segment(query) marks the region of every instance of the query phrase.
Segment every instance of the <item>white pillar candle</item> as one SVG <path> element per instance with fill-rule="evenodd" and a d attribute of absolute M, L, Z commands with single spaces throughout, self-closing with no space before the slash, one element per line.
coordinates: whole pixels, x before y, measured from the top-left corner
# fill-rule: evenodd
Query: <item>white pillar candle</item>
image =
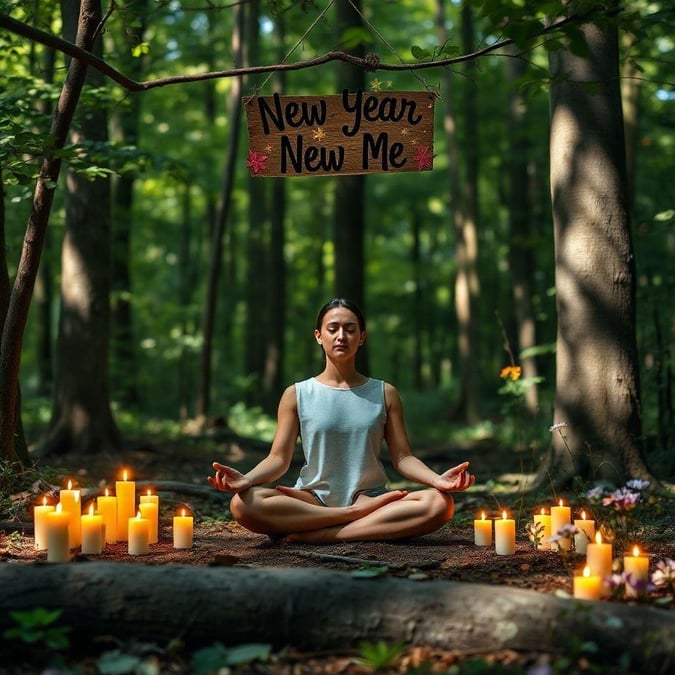
<path fill-rule="evenodd" d="M 610 589 L 608 580 L 611 576 L 612 570 L 612 562 L 613 556 L 611 543 L 603 543 L 600 532 L 596 532 L 595 542 L 587 544 L 586 563 L 590 570 L 590 575 L 601 577 L 602 586 L 601 595 L 605 596 L 610 594 Z"/>
<path fill-rule="evenodd" d="M 551 536 L 556 536 L 563 526 L 571 524 L 571 507 L 563 505 L 563 501 L 561 498 L 558 505 L 551 507 Z M 550 543 L 553 550 L 559 550 L 568 551 L 571 547 L 571 542 L 569 537 L 561 537 L 558 541 Z"/>
<path fill-rule="evenodd" d="M 34 506 L 34 541 L 36 550 L 47 550 L 47 525 L 46 514 L 54 511 L 56 506 L 47 503 L 47 497 L 43 497 L 42 504 Z"/>
<path fill-rule="evenodd" d="M 149 521 L 141 516 L 139 511 L 137 516 L 128 520 L 128 553 L 131 555 L 143 555 L 149 553 L 149 533 L 150 535 Z"/>
<path fill-rule="evenodd" d="M 47 562 L 68 562 L 70 558 L 69 533 L 70 525 L 70 513 L 63 511 L 61 503 L 56 505 L 55 510 L 47 514 L 46 518 L 47 528 Z"/>
<path fill-rule="evenodd" d="M 193 517 L 186 515 L 186 510 L 182 509 L 181 516 L 173 516 L 173 536 L 174 548 L 179 549 L 187 549 L 192 547 L 193 543 Z"/>
<path fill-rule="evenodd" d="M 580 519 L 575 519 L 574 524 L 580 531 L 574 535 L 575 551 L 576 553 L 585 555 L 586 553 L 588 543 L 593 541 L 595 536 L 595 521 L 586 518 L 586 512 L 582 510 Z"/>
<path fill-rule="evenodd" d="M 647 556 L 641 555 L 638 546 L 633 546 L 632 555 L 625 555 L 623 558 L 623 570 L 625 575 L 630 575 L 630 580 L 627 579 L 625 583 L 625 595 L 629 597 L 636 597 L 645 593 L 648 580 L 648 576 L 649 560 Z M 637 585 L 636 589 L 633 585 Z"/>
<path fill-rule="evenodd" d="M 493 527 L 492 523 L 492 519 L 486 519 L 486 514 L 482 511 L 480 519 L 474 519 L 474 541 L 476 546 L 492 546 L 492 531 Z"/>
<path fill-rule="evenodd" d="M 104 525 L 102 516 L 94 512 L 94 504 L 89 505 L 89 511 L 81 516 L 81 552 L 84 554 L 100 554 L 102 551 L 102 544 L 103 542 L 102 533 Z"/>
<path fill-rule="evenodd" d="M 494 523 L 495 531 L 495 550 L 498 555 L 509 555 L 515 553 L 515 520 L 508 518 L 506 511 L 502 511 L 502 519 L 496 519 Z"/>
<path fill-rule="evenodd" d="M 544 508 L 541 508 L 539 514 L 534 514 L 533 520 L 534 526 L 534 531 L 535 535 L 538 539 L 537 550 L 549 550 L 551 545 L 550 544 L 549 539 L 551 535 L 551 518 L 550 514 L 546 514 Z"/>
<path fill-rule="evenodd" d="M 97 509 L 103 519 L 104 535 L 105 543 L 116 543 L 118 532 L 117 523 L 117 497 L 109 494 L 109 489 L 105 488 L 105 494 L 97 498 Z"/>
<path fill-rule="evenodd" d="M 582 576 L 574 576 L 573 581 L 573 596 L 578 599 L 595 600 L 600 599 L 601 589 L 601 578 L 596 575 L 591 575 L 589 565 L 585 566 Z"/>
<path fill-rule="evenodd" d="M 139 505 L 139 510 L 143 518 L 147 519 L 149 523 L 149 543 L 154 544 L 158 542 L 158 504 L 150 501 L 143 501 L 143 497 L 141 497 L 141 502 Z"/>
<path fill-rule="evenodd" d="M 62 511 L 69 514 L 69 545 L 70 549 L 79 547 L 81 542 L 81 531 L 80 522 L 81 512 L 80 489 L 72 489 L 72 481 L 68 481 L 68 489 L 59 490 L 59 500 L 62 506 Z"/>
<path fill-rule="evenodd" d="M 117 541 L 128 541 L 129 520 L 134 518 L 136 511 L 135 482 L 128 480 L 128 473 L 126 469 L 123 473 L 123 480 L 116 482 L 117 512 Z"/>

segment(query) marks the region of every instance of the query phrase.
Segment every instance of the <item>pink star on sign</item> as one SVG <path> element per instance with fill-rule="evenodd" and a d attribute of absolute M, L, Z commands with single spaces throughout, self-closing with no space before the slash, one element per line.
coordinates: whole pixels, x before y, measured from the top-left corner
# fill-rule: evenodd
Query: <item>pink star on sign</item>
<path fill-rule="evenodd" d="M 266 170 L 266 162 L 269 156 L 259 151 L 249 150 L 248 158 L 246 166 L 251 169 L 254 175 L 256 175 L 260 172 Z"/>
<path fill-rule="evenodd" d="M 435 157 L 430 148 L 426 147 L 419 147 L 416 155 L 412 159 L 417 162 L 418 166 L 418 170 L 422 170 L 428 167 L 432 167 L 433 163 L 433 157 Z"/>

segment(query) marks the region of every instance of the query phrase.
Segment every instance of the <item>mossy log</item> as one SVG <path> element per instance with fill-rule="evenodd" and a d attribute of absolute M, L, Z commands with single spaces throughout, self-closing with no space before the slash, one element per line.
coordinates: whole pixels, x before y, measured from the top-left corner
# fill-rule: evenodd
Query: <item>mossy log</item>
<path fill-rule="evenodd" d="M 675 615 L 672 611 L 608 601 L 578 601 L 511 587 L 429 580 L 419 581 L 389 577 L 359 578 L 345 572 L 302 568 L 228 568 L 95 562 L 55 564 L 0 564 L 0 633 L 12 623 L 8 611 L 41 608 L 64 610 L 59 625 L 70 626 L 79 640 L 91 640 L 104 634 L 165 644 L 177 637 L 193 648 L 219 642 L 230 646 L 262 641 L 278 648 L 288 645 L 308 651 L 340 649 L 356 646 L 362 641 L 378 641 L 465 651 L 509 649 L 537 653 L 567 653 L 580 641 L 595 644 L 608 664 L 628 659 L 632 670 L 654 674 L 675 672 Z"/>

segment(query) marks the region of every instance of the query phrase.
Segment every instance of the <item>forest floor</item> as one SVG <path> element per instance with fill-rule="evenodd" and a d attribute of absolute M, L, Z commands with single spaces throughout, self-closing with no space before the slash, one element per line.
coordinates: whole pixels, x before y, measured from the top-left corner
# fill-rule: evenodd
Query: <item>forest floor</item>
<path fill-rule="evenodd" d="M 83 556 L 73 551 L 73 562 L 95 559 L 131 564 L 258 567 L 317 567 L 354 573 L 373 572 L 420 580 L 430 579 L 513 586 L 548 594 L 572 593 L 572 577 L 583 565 L 583 556 L 536 550 L 524 530 L 536 506 L 523 488 L 529 476 L 522 471 L 526 462 L 516 452 L 486 446 L 421 453 L 432 466 L 440 462 L 447 468 L 468 458 L 478 483 L 471 491 L 456 496 L 456 515 L 453 521 L 439 532 L 409 541 L 377 543 L 349 543 L 319 546 L 274 542 L 267 537 L 250 533 L 229 519 L 227 496 L 209 489 L 205 482 L 213 459 L 245 469 L 263 456 L 264 448 L 226 439 L 219 442 L 176 442 L 138 446 L 120 458 L 62 456 L 40 460 L 38 466 L 48 468 L 49 484 L 70 479 L 83 488 L 83 505 L 87 505 L 87 492 L 114 485 L 122 467 L 127 467 L 143 492 L 147 484 L 160 494 L 160 541 L 144 556 L 128 556 L 126 543 L 109 544 L 100 556 Z M 499 652 L 477 655 L 417 647 L 402 650 L 386 660 L 387 669 L 377 672 L 532 673 L 572 672 L 557 665 L 552 655 Z M 290 649 L 265 660 L 231 667 L 221 673 L 285 673 L 297 675 L 308 673 L 370 673 L 375 669 L 358 661 L 365 653 L 358 649 L 338 654 L 299 654 Z M 477 547 L 473 538 L 473 518 L 483 508 L 494 518 L 506 508 L 518 521 L 516 551 L 510 556 L 497 555 L 492 547 Z M 28 564 L 46 561 L 45 551 L 36 551 L 29 525 L 29 511 L 15 511 L 16 530 L 6 522 L 7 514 L 1 514 L 0 563 Z M 641 533 L 641 539 L 653 562 L 675 557 L 675 499 L 664 498 L 655 505 L 659 513 Z M 151 654 L 143 655 L 134 672 L 153 673 L 197 673 L 187 654 L 176 654 L 156 645 Z M 194 546 L 187 550 L 174 550 L 170 525 L 172 516 L 184 504 L 195 516 Z M 93 673 L 102 672 L 96 658 L 70 655 L 69 672 Z M 585 655 L 579 654 L 573 672 L 598 672 Z M 655 590 L 643 603 L 659 601 L 664 611 L 673 611 L 673 601 L 664 603 L 663 593 Z M 18 664 L 12 668 L 5 662 L 0 673 L 32 673 L 30 664 Z M 35 495 L 22 494 L 15 497 L 35 503 Z M 673 485 L 665 486 L 673 495 Z M 563 495 L 573 504 L 573 496 Z M 619 598 L 607 602 L 627 602 Z M 295 477 L 294 466 L 288 474 Z M 127 653 L 135 649 L 127 644 Z"/>

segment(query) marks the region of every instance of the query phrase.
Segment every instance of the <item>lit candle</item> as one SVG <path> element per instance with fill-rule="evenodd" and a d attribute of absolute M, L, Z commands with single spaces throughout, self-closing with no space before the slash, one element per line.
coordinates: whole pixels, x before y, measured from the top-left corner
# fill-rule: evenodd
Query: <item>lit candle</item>
<path fill-rule="evenodd" d="M 81 552 L 84 554 L 100 554 L 102 551 L 102 535 L 104 524 L 102 516 L 94 512 L 94 503 L 89 505 L 89 512 L 81 515 Z"/>
<path fill-rule="evenodd" d="M 595 531 L 595 521 L 586 519 L 586 511 L 581 511 L 581 519 L 575 519 L 574 524 L 580 531 L 574 535 L 575 552 L 579 554 L 586 554 L 587 546 L 588 543 L 594 541 Z"/>
<path fill-rule="evenodd" d="M 486 515 L 485 512 L 481 512 L 481 519 L 474 519 L 474 537 L 475 545 L 480 546 L 492 546 L 492 519 L 486 519 Z"/>
<path fill-rule="evenodd" d="M 600 599 L 601 589 L 601 577 L 596 575 L 591 575 L 591 571 L 588 565 L 585 565 L 582 576 L 574 576 L 573 581 L 573 596 L 578 599 L 595 600 Z"/>
<path fill-rule="evenodd" d="M 564 500 L 560 499 L 558 506 L 551 507 L 551 536 L 556 536 L 563 526 L 571 524 L 571 507 L 562 505 Z M 559 550 L 568 551 L 571 547 L 571 542 L 569 537 L 561 537 L 558 541 L 550 543 L 553 550 Z"/>
<path fill-rule="evenodd" d="M 506 511 L 502 511 L 502 519 L 496 519 L 494 524 L 495 528 L 495 550 L 498 555 L 509 555 L 515 553 L 515 520 L 508 518 Z"/>
<path fill-rule="evenodd" d="M 144 519 L 139 511 L 136 517 L 128 519 L 128 553 L 131 555 L 143 555 L 149 553 L 149 532 L 150 534 L 149 522 L 145 517 Z"/>
<path fill-rule="evenodd" d="M 117 541 L 128 541 L 129 524 L 129 520 L 134 518 L 136 513 L 135 488 L 135 481 L 128 481 L 128 472 L 124 469 L 123 476 L 123 480 L 116 482 L 117 512 Z"/>
<path fill-rule="evenodd" d="M 70 521 L 69 524 L 69 547 L 74 548 L 79 547 L 81 542 L 81 527 L 80 523 L 81 511 L 80 490 L 72 488 L 72 481 L 68 481 L 68 488 L 59 490 L 59 499 L 62 506 L 62 511 L 69 514 Z"/>
<path fill-rule="evenodd" d="M 64 511 L 61 503 L 56 505 L 55 510 L 48 513 L 46 517 L 47 527 L 47 562 L 68 562 L 70 558 L 69 533 L 70 525 L 70 514 Z"/>
<path fill-rule="evenodd" d="M 55 505 L 47 503 L 47 498 L 43 497 L 42 505 L 34 505 L 34 530 L 35 550 L 47 550 L 47 525 L 46 514 L 55 510 Z"/>
<path fill-rule="evenodd" d="M 102 515 L 104 530 L 104 539 L 106 543 L 116 543 L 118 531 L 117 528 L 117 497 L 109 494 L 109 489 L 106 487 L 104 495 L 97 498 L 97 511 Z"/>
<path fill-rule="evenodd" d="M 534 532 L 538 539 L 537 550 L 550 550 L 550 542 L 548 541 L 551 535 L 551 518 L 550 514 L 546 514 L 544 508 L 541 508 L 540 513 L 534 515 L 533 521 L 534 525 Z"/>
<path fill-rule="evenodd" d="M 157 494 L 153 494 L 149 488 L 145 494 L 140 496 L 140 503 L 155 503 L 159 505 L 159 497 Z"/>
<path fill-rule="evenodd" d="M 156 502 L 148 501 L 143 501 L 143 497 L 141 497 L 141 502 L 139 505 L 141 516 L 149 521 L 149 543 L 154 544 L 158 542 L 158 505 Z"/>
<path fill-rule="evenodd" d="M 627 579 L 625 585 L 625 594 L 630 597 L 636 597 L 645 593 L 648 580 L 648 576 L 649 560 L 647 556 L 641 555 L 638 546 L 633 546 L 632 555 L 625 555 L 623 558 L 623 569 L 625 575 L 630 575 L 630 579 Z"/>
<path fill-rule="evenodd" d="M 181 549 L 191 548 L 193 544 L 193 517 L 186 515 L 186 510 L 182 509 L 180 516 L 173 516 L 173 534 L 174 548 Z"/>
<path fill-rule="evenodd" d="M 601 595 L 609 595 L 610 591 L 608 580 L 612 572 L 612 547 L 611 543 L 603 543 L 600 532 L 596 532 L 595 538 L 595 542 L 588 543 L 586 554 L 586 563 L 590 570 L 591 575 L 600 577 L 602 585 Z"/>

